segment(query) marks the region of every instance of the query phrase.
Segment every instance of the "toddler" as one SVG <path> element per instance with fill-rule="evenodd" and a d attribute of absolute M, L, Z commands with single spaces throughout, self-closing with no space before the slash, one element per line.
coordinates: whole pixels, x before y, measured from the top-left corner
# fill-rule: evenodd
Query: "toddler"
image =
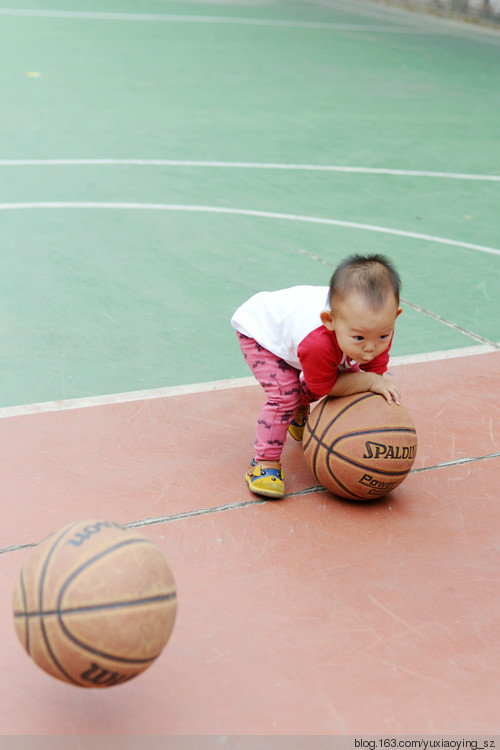
<path fill-rule="evenodd" d="M 275 499 L 281 499 L 285 493 L 284 477 L 280 459 L 288 430 L 295 440 L 301 440 L 310 404 L 326 396 L 340 396 L 369 391 L 381 394 L 389 403 L 400 404 L 400 394 L 397 386 L 383 377 L 387 369 L 396 319 L 402 311 L 399 305 L 400 278 L 392 263 L 383 255 L 353 255 L 343 260 L 336 269 L 328 287 L 297 286 L 272 292 L 259 292 L 239 307 L 232 317 L 231 324 L 236 329 L 240 346 L 247 363 L 266 393 L 267 399 L 257 419 L 254 457 L 246 473 L 246 480 L 253 493 Z"/>

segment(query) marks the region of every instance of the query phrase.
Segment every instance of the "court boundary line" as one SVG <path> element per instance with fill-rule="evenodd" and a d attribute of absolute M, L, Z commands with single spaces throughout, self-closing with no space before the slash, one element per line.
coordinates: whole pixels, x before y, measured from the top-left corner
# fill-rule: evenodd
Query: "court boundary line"
<path fill-rule="evenodd" d="M 495 32 L 497 28 L 486 24 L 477 24 L 477 28 L 470 29 L 466 27 L 466 19 L 454 17 L 438 16 L 423 13 L 418 16 L 412 15 L 401 8 L 395 7 L 377 9 L 359 5 L 349 10 L 355 15 L 375 19 L 380 23 L 338 23 L 327 21 L 314 21 L 231 16 L 210 16 L 195 14 L 141 13 L 128 13 L 109 11 L 77 11 L 50 9 L 32 9 L 0 8 L 0 15 L 22 17 L 109 21 L 153 22 L 227 24 L 284 28 L 300 28 L 317 30 L 364 31 L 370 31 L 395 33 L 446 34 L 474 32 L 478 35 Z M 334 4 L 320 3 L 330 10 L 338 10 L 345 11 L 345 7 Z"/>
<path fill-rule="evenodd" d="M 115 405 L 135 402 L 153 400 L 248 387 L 255 387 L 260 386 L 253 376 L 238 378 L 226 379 L 201 383 L 167 386 L 158 388 L 71 399 L 65 399 L 12 406 L 0 407 L 0 420 L 10 418 L 81 409 Z M 438 351 L 421 354 L 409 355 L 391 358 L 389 365 L 389 370 L 395 367 L 429 362 L 433 362 L 485 354 L 498 353 L 499 349 L 492 345 L 481 345 L 455 349 Z"/>
<path fill-rule="evenodd" d="M 34 202 L 0 203 L 0 210 L 45 210 L 49 209 L 64 210 L 76 209 L 93 210 L 133 210 L 177 212 L 204 213 L 272 219 L 341 227 L 358 230 L 375 232 L 452 246 L 500 256 L 500 249 L 463 241 L 375 225 L 336 219 L 295 214 L 218 206 L 148 203 L 125 202 L 53 201 L 32 201 Z"/>
<path fill-rule="evenodd" d="M 375 14 L 371 8 L 357 6 L 351 11 L 366 18 L 373 18 L 384 21 L 384 25 L 364 23 L 338 24 L 326 21 L 318 22 L 220 16 L 149 14 L 130 14 L 107 12 L 73 11 L 0 8 L 0 15 L 23 18 L 50 18 L 76 20 L 189 23 L 193 24 L 198 23 L 276 28 L 302 28 L 306 30 L 333 32 L 408 34 L 431 36 L 439 35 L 457 37 L 473 42 L 498 45 L 500 41 L 497 28 L 484 24 L 477 24 L 474 28 L 461 19 L 424 14 L 416 17 L 403 9 L 392 6 Z M 326 6 L 337 10 L 337 6 Z"/>
<path fill-rule="evenodd" d="M 223 16 L 197 16 L 154 14 L 129 14 L 75 11 L 0 8 L 0 15 L 23 18 L 58 18 L 72 20 L 78 20 L 158 22 L 195 23 L 238 25 L 242 27 L 295 28 L 314 31 L 340 33 L 410 34 L 424 36 L 447 36 L 481 44 L 500 45 L 500 38 L 497 27 L 483 23 L 469 24 L 463 19 L 439 16 L 421 13 L 417 16 L 406 9 L 390 6 L 377 11 L 364 5 L 353 6 L 350 11 L 366 19 L 373 18 L 385 25 L 367 23 L 337 24 L 326 21 L 316 22 L 254 18 L 243 18 Z M 334 4 L 322 3 L 325 7 L 336 10 L 340 8 Z"/>
<path fill-rule="evenodd" d="M 158 517 L 151 517 L 136 521 L 126 522 L 122 525 L 126 528 L 141 528 L 180 521 L 204 515 L 243 509 L 249 507 L 277 502 L 276 500 L 260 497 L 256 497 L 245 501 L 191 510 Z M 456 459 L 431 466 L 411 470 L 408 475 L 429 471 L 499 458 L 500 452 L 479 456 Z M 321 485 L 316 485 L 285 494 L 281 501 L 295 497 L 304 497 L 311 494 L 332 493 Z M 44 539 L 34 542 L 0 548 L 0 556 L 9 553 L 33 548 L 39 545 Z"/>
<path fill-rule="evenodd" d="M 381 25 L 365 23 L 342 23 L 303 21 L 298 21 L 283 19 L 272 19 L 245 17 L 192 15 L 176 14 L 155 14 L 90 11 L 77 11 L 41 9 L 22 9 L 0 8 L 0 15 L 24 18 L 45 18 L 78 20 L 133 22 L 152 22 L 225 25 L 253 26 L 275 28 L 296 28 L 308 30 L 350 32 L 363 32 L 415 34 L 438 34 L 442 33 L 438 27 L 411 24 L 409 20 L 396 21 L 386 20 L 387 25 Z"/>
<path fill-rule="evenodd" d="M 238 162 L 191 160 L 116 158 L 89 159 L 70 158 L 66 159 L 0 159 L 0 167 L 29 167 L 86 166 L 132 166 L 161 167 L 246 169 L 285 171 L 310 171 L 353 174 L 367 174 L 392 176 L 434 178 L 473 181 L 485 181 L 500 182 L 500 175 L 469 173 L 461 173 L 419 170 L 366 167 L 343 165 L 323 165 L 288 163 L 256 162 Z"/>

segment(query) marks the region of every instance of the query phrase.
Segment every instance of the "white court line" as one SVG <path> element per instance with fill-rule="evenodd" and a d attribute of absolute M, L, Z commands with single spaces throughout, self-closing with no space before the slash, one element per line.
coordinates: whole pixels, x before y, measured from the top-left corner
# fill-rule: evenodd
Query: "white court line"
<path fill-rule="evenodd" d="M 403 25 L 396 21 L 393 25 L 355 24 L 299 21 L 241 17 L 190 15 L 168 14 L 152 14 L 132 13 L 52 10 L 20 9 L 0 8 L 0 15 L 8 16 L 71 19 L 80 20 L 150 22 L 238 25 L 283 28 L 298 28 L 331 31 L 344 31 L 390 33 L 406 33 L 410 34 L 421 33 L 441 33 L 436 29 L 421 29 L 411 26 Z"/>
<path fill-rule="evenodd" d="M 392 34 L 448 35 L 461 37 L 475 42 L 498 45 L 500 42 L 496 28 L 490 28 L 483 26 L 473 29 L 464 23 L 450 19 L 432 17 L 433 25 L 429 25 L 429 19 L 418 19 L 408 16 L 401 20 L 390 20 L 391 26 L 381 26 L 366 24 L 339 24 L 324 22 L 293 21 L 255 18 L 242 18 L 222 16 L 196 16 L 157 14 L 145 14 L 44 10 L 0 8 L 0 15 L 8 16 L 70 19 L 80 20 L 184 23 L 221 24 L 283 28 L 299 28 L 323 31 Z M 372 13 L 364 12 L 360 15 L 375 17 Z M 401 11 L 392 7 L 393 14 Z"/>
<path fill-rule="evenodd" d="M 54 412 L 65 411 L 149 400 L 159 399 L 247 387 L 259 386 L 254 376 L 241 378 L 213 381 L 202 383 L 173 386 L 147 390 L 136 391 L 75 399 L 60 400 L 0 408 L 0 419 Z M 390 358 L 389 368 L 407 365 L 480 355 L 499 351 L 494 346 L 484 345 L 463 348 Z"/>
<path fill-rule="evenodd" d="M 245 162 L 150 159 L 109 159 L 20 159 L 14 160 L 0 159 L 0 167 L 47 166 L 158 166 L 190 168 L 223 168 L 269 170 L 311 171 L 348 173 L 411 177 L 439 178 L 459 180 L 486 181 L 500 182 L 500 175 L 464 173 L 401 169 L 378 168 L 336 165 L 327 165 Z"/>
<path fill-rule="evenodd" d="M 318 217 L 253 210 L 213 206 L 140 203 L 105 202 L 21 202 L 19 203 L 0 203 L 0 210 L 64 209 L 74 209 L 141 210 L 210 213 L 222 215 L 235 215 L 310 223 L 324 225 L 337 226 L 375 232 L 448 245 L 500 256 L 500 249 L 457 240 L 374 225 Z"/>

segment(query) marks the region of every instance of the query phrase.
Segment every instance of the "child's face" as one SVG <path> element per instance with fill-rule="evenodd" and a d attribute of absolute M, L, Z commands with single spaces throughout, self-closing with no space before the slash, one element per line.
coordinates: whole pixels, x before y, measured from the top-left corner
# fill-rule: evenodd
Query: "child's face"
<path fill-rule="evenodd" d="M 402 311 L 398 306 L 394 297 L 390 294 L 381 308 L 375 309 L 362 295 L 352 294 L 334 301 L 332 311 L 324 311 L 321 315 L 321 319 L 326 328 L 335 332 L 340 347 L 347 356 L 360 364 L 366 364 L 384 351 L 389 345 L 394 329 L 396 319 Z"/>

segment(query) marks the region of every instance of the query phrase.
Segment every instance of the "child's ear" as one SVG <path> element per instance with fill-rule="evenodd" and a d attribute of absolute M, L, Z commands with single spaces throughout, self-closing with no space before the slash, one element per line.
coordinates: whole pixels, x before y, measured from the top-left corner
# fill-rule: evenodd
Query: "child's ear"
<path fill-rule="evenodd" d="M 398 317 L 402 312 L 403 311 L 401 307 L 398 307 L 397 314 L 396 312 L 396 317 Z"/>
<path fill-rule="evenodd" d="M 330 310 L 325 310 L 320 313 L 320 318 L 322 323 L 328 330 L 333 331 L 334 329 L 334 323 L 332 314 Z"/>

